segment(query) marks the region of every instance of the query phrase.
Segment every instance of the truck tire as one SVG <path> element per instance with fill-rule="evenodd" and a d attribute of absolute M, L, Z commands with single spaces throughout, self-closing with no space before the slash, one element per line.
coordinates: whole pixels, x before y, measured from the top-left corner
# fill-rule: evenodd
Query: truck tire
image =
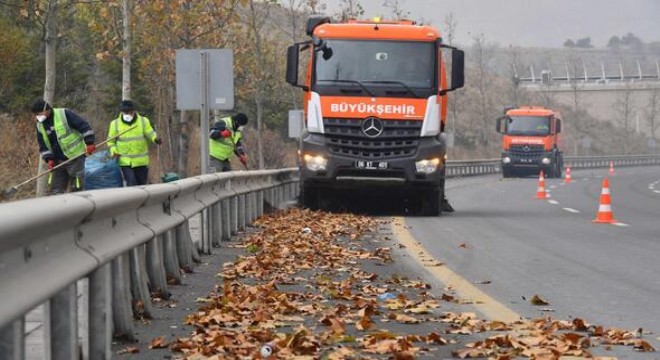
<path fill-rule="evenodd" d="M 506 167 L 502 167 L 501 169 L 502 173 L 502 177 L 504 178 L 508 178 L 512 176 L 512 173 L 510 168 Z"/>
<path fill-rule="evenodd" d="M 307 208 L 311 210 L 318 210 L 320 205 L 319 196 L 320 196 L 319 191 L 316 187 L 308 185 L 302 185 L 300 191 L 300 207 Z"/>
<path fill-rule="evenodd" d="M 419 193 L 419 210 L 418 212 L 420 216 L 437 216 L 441 214 L 441 202 L 444 195 L 444 189 L 436 189 L 428 192 L 423 192 Z"/>
<path fill-rule="evenodd" d="M 558 176 L 560 179 L 563 175 L 564 164 L 563 157 L 562 155 L 558 155 L 557 159 L 558 169 Z"/>

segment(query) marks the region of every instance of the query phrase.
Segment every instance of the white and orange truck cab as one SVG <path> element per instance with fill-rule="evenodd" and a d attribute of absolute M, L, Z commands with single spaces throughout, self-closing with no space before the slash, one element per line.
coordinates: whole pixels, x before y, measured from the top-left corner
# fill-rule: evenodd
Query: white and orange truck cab
<path fill-rule="evenodd" d="M 343 23 L 332 23 L 328 17 L 310 17 L 305 30 L 312 40 L 294 44 L 287 49 L 287 82 L 304 90 L 304 126 L 299 149 L 301 170 L 300 177 L 302 206 L 321 209 L 331 190 L 344 190 L 355 191 L 379 189 L 390 195 L 404 196 L 416 213 L 427 215 L 439 215 L 444 194 L 446 146 L 443 134 L 447 107 L 447 93 L 463 86 L 464 76 L 464 52 L 444 44 L 439 32 L 431 26 L 418 25 L 411 21 L 350 20 Z M 304 82 L 298 82 L 299 57 L 304 51 L 308 57 Z M 443 52 L 451 52 L 451 64 L 443 61 Z M 448 87 L 446 70 L 451 66 L 451 83 Z"/>
<path fill-rule="evenodd" d="M 503 177 L 530 175 L 538 175 L 541 169 L 547 177 L 562 177 L 563 159 L 562 143 L 559 135 L 561 131 L 561 115 L 557 111 L 537 106 L 523 106 L 515 108 L 510 108 L 505 111 L 505 115 L 497 119 L 497 131 L 502 134 L 502 162 L 501 167 Z"/>

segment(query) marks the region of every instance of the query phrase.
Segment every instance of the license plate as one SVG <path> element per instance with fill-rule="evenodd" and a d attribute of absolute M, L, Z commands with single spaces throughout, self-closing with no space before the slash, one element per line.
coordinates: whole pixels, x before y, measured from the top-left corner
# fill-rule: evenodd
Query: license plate
<path fill-rule="evenodd" d="M 520 158 L 520 162 L 523 163 L 531 163 L 534 161 L 531 159 L 522 158 L 521 160 Z"/>
<path fill-rule="evenodd" d="M 355 163 L 355 167 L 359 169 L 376 170 L 384 170 L 388 168 L 388 163 L 384 161 L 358 161 Z"/>

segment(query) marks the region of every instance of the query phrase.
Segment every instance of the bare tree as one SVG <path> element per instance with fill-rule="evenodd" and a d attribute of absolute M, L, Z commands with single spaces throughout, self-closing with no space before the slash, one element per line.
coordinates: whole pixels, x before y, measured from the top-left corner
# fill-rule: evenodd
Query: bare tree
<path fill-rule="evenodd" d="M 254 0 L 249 0 L 246 12 L 246 20 L 249 31 L 250 46 L 253 53 L 253 60 L 252 75 L 255 81 L 252 82 L 252 97 L 256 108 L 257 126 L 257 136 L 258 165 L 259 169 L 264 169 L 263 137 L 262 139 L 265 95 L 266 90 L 265 87 L 266 82 L 265 79 L 269 76 L 265 58 L 267 55 L 264 42 L 265 40 L 264 27 L 271 17 L 270 13 L 271 9 L 270 2 L 265 3 Z"/>
<path fill-rule="evenodd" d="M 321 13 L 326 10 L 326 6 L 323 0 L 305 0 L 307 6 L 312 14 L 317 14 Z"/>
<path fill-rule="evenodd" d="M 620 120 L 623 125 L 624 134 L 622 148 L 623 154 L 627 156 L 629 147 L 630 135 L 631 131 L 629 125 L 636 113 L 636 105 L 632 89 L 633 85 L 630 81 L 625 85 L 625 89 L 621 95 L 619 95 L 613 105 L 613 109 L 618 120 Z"/>
<path fill-rule="evenodd" d="M 476 71 L 476 77 L 475 86 L 478 94 L 477 98 L 479 117 L 481 120 L 481 139 L 482 149 L 487 150 L 489 143 L 489 136 L 491 132 L 492 122 L 491 112 L 495 107 L 492 89 L 494 82 L 493 76 L 488 67 L 493 57 L 494 49 L 494 45 L 487 43 L 485 36 L 481 33 L 473 37 L 474 66 Z"/>
<path fill-rule="evenodd" d="M 448 130 L 452 137 L 450 145 L 452 145 L 450 149 L 452 157 L 456 137 L 455 132 L 456 122 L 459 112 L 457 99 L 460 95 L 460 92 L 454 92 L 448 97 L 449 115 L 447 121 L 449 126 Z M 444 24 L 443 41 L 452 46 L 458 24 L 453 12 L 449 12 L 444 19 Z"/>
<path fill-rule="evenodd" d="M 131 29 L 130 16 L 132 8 L 131 0 L 122 0 L 122 38 L 123 51 L 122 54 L 122 100 L 131 100 L 131 91 L 132 87 L 131 82 L 132 52 L 130 31 Z"/>
<path fill-rule="evenodd" d="M 350 19 L 354 19 L 364 15 L 365 11 L 363 7 L 358 0 L 340 0 L 340 6 L 339 12 L 336 16 L 345 21 L 345 20 Z"/>
<path fill-rule="evenodd" d="M 387 8 L 389 8 L 392 14 L 396 20 L 404 19 L 410 17 L 410 12 L 404 9 L 404 4 L 405 0 L 384 0 L 382 5 Z"/>
<path fill-rule="evenodd" d="M 656 133 L 656 120 L 660 112 L 660 88 L 654 87 L 650 96 L 646 111 L 645 110 L 646 118 L 648 119 L 650 127 L 650 137 L 653 143 L 653 152 L 656 153 L 657 152 Z"/>
<path fill-rule="evenodd" d="M 43 24 L 44 33 L 42 38 L 45 45 L 45 71 L 44 92 L 43 97 L 46 102 L 53 104 L 55 92 L 56 74 L 56 62 L 58 26 L 57 26 L 58 0 L 51 0 L 46 3 L 45 17 Z M 44 196 L 47 186 L 46 177 L 42 177 L 37 180 L 36 193 L 37 196 Z M 41 173 L 44 169 L 44 165 L 42 161 L 37 161 L 38 165 L 38 172 Z M 34 9 L 36 14 L 39 14 L 39 9 Z M 39 20 L 37 15 L 37 22 Z"/>

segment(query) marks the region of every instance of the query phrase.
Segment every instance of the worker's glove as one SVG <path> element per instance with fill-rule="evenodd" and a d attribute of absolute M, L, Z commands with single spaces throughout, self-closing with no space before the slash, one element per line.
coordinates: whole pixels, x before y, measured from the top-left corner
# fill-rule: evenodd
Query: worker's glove
<path fill-rule="evenodd" d="M 247 164 L 248 160 L 246 155 L 244 154 L 242 155 L 240 155 L 239 158 L 240 162 L 245 166 L 247 166 Z"/>
<path fill-rule="evenodd" d="M 161 145 L 162 143 L 162 139 L 160 138 L 156 138 L 154 142 L 158 145 Z"/>
<path fill-rule="evenodd" d="M 227 130 L 229 129 L 225 129 L 221 131 L 220 134 L 223 138 L 227 138 L 231 136 L 231 131 Z"/>
<path fill-rule="evenodd" d="M 54 168 L 55 164 L 54 160 L 48 160 L 47 163 L 48 169 L 51 170 Z"/>
<path fill-rule="evenodd" d="M 90 144 L 86 145 L 86 152 L 89 156 L 90 155 L 95 152 L 96 148 L 95 144 Z"/>

